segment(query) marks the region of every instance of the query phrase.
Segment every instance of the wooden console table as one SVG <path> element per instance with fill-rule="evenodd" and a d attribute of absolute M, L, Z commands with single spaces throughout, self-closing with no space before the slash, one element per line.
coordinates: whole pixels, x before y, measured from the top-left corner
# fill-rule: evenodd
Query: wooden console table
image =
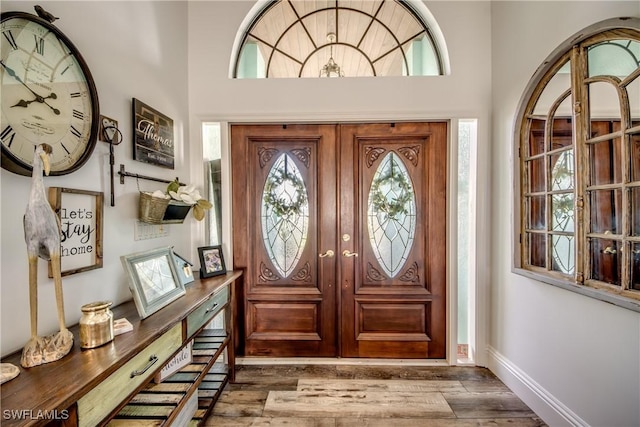
<path fill-rule="evenodd" d="M 12 363 L 20 368 L 20 376 L 1 385 L 0 389 L 2 412 L 0 422 L 3 426 L 35 426 L 48 424 L 70 426 L 93 426 L 102 425 L 125 426 L 145 418 L 153 418 L 157 425 L 168 425 L 179 417 L 183 408 L 197 401 L 198 405 L 193 421 L 198 424 L 207 417 L 227 381 L 234 381 L 235 363 L 233 339 L 234 291 L 236 281 L 241 275 L 242 271 L 233 271 L 220 276 L 204 279 L 197 279 L 186 287 L 186 294 L 144 320 L 140 320 L 133 302 L 128 302 L 113 308 L 114 319 L 125 317 L 133 324 L 133 331 L 116 336 L 113 341 L 98 348 L 82 350 L 79 345 L 79 330 L 77 325 L 69 329 L 74 333 L 75 343 L 70 353 L 58 361 L 26 369 L 20 366 L 20 352 L 16 352 L 1 361 Z M 193 362 L 158 385 L 151 382 L 155 374 L 186 344 L 193 340 Z M 224 312 L 224 330 L 203 329 L 220 312 Z M 221 362 L 225 348 L 227 355 L 226 362 Z"/>

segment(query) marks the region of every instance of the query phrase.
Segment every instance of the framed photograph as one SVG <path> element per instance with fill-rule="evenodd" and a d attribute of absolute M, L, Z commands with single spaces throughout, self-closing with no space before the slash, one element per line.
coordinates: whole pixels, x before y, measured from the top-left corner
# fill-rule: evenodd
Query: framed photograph
<path fill-rule="evenodd" d="M 165 115 L 133 97 L 132 104 L 133 119 L 134 151 L 133 156 L 134 160 L 167 168 L 174 169 L 174 137 L 173 120 Z"/>
<path fill-rule="evenodd" d="M 122 265 L 127 273 L 130 287 L 138 313 L 143 319 L 159 310 L 186 293 L 184 286 L 178 277 L 172 250 L 169 246 L 142 252 L 121 256 Z"/>
<path fill-rule="evenodd" d="M 216 246 L 198 247 L 201 268 L 200 269 L 200 278 L 206 278 L 226 273 L 226 269 L 221 244 Z"/>
<path fill-rule="evenodd" d="M 177 271 L 178 277 L 183 286 L 194 281 L 194 277 L 192 268 L 193 264 L 177 253 L 173 252 L 173 256 Z"/>
<path fill-rule="evenodd" d="M 48 200 L 53 210 L 60 219 L 61 231 L 61 275 L 65 276 L 103 267 L 103 212 L 104 196 L 102 192 L 98 192 L 58 187 L 49 187 L 48 192 Z M 51 267 L 49 262 L 48 274 L 51 279 L 53 276 Z"/>

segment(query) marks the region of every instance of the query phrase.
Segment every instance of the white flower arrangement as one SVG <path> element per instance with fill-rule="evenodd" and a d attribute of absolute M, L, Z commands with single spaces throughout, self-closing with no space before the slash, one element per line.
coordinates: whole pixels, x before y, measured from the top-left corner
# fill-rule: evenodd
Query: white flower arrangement
<path fill-rule="evenodd" d="M 176 179 L 168 185 L 165 193 L 160 190 L 156 190 L 152 195 L 154 197 L 175 200 L 193 206 L 193 217 L 199 221 L 204 218 L 206 209 L 211 209 L 212 205 L 208 200 L 204 199 L 194 185 L 180 185 Z"/>

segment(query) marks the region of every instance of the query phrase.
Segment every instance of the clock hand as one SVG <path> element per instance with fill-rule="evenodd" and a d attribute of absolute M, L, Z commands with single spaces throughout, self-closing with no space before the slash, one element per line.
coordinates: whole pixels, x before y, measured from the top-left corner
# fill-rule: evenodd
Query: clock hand
<path fill-rule="evenodd" d="M 19 102 L 12 106 L 10 107 L 28 107 L 29 104 L 35 101 L 35 99 L 31 101 L 28 101 L 21 99 Z"/>
<path fill-rule="evenodd" d="M 57 99 L 57 95 L 55 93 L 51 93 L 50 95 L 44 98 L 37 96 L 35 99 L 28 101 L 22 99 L 17 103 L 10 107 L 22 107 L 26 108 L 30 104 L 34 102 L 37 102 L 44 103 L 44 100 L 49 98 L 53 99 Z M 55 112 L 55 108 L 54 111 Z"/>
<path fill-rule="evenodd" d="M 14 70 L 10 68 L 2 61 L 0 61 L 0 64 L 4 67 L 8 74 L 14 78 L 29 90 L 36 98 L 32 101 L 26 102 L 28 101 L 23 102 L 27 105 L 18 105 L 26 107 L 30 103 L 36 101 L 40 103 L 43 103 L 49 107 L 56 115 L 60 115 L 60 110 L 56 109 L 44 101 L 49 98 L 56 99 L 57 97 L 54 92 L 45 98 L 41 96 L 34 91 L 16 74 Z M 22 103 L 20 101 L 17 105 Z"/>

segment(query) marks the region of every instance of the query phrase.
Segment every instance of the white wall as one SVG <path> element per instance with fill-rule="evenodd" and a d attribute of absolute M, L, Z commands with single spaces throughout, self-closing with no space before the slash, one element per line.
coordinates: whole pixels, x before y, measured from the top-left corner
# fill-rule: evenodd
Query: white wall
<path fill-rule="evenodd" d="M 230 56 L 233 43 L 241 22 L 255 3 L 248 1 L 202 1 L 189 3 L 189 43 L 190 65 L 189 76 L 191 117 L 196 124 L 194 130 L 199 127 L 199 118 L 257 118 L 261 121 L 300 117 L 304 120 L 342 120 L 387 117 L 430 117 L 445 118 L 462 115 L 488 116 L 490 65 L 486 60 L 490 54 L 489 4 L 482 2 L 436 2 L 428 5 L 438 21 L 447 40 L 451 56 L 452 75 L 443 77 L 330 79 L 256 79 L 232 80 L 228 78 Z"/>
<path fill-rule="evenodd" d="M 189 156 L 187 84 L 187 4 L 183 2 L 109 1 L 74 2 L 12 1 L 2 0 L 2 11 L 22 11 L 34 13 L 33 5 L 40 4 L 59 18 L 55 23 L 72 41 L 80 51 L 90 68 L 97 86 L 101 113 L 117 121 L 125 139 L 115 150 L 116 173 L 122 162 L 128 171 L 168 179 L 179 176 L 182 181 L 190 181 L 190 171 L 185 161 Z M 99 141 L 91 158 L 81 169 L 69 175 L 45 178 L 45 186 L 56 186 L 105 192 L 103 245 L 104 268 L 63 277 L 66 321 L 68 325 L 78 322 L 83 304 L 99 300 L 112 300 L 115 304 L 132 298 L 119 256 L 158 247 L 175 245 L 177 253 L 194 256 L 189 231 L 195 221 L 191 219 L 180 225 L 171 225 L 168 237 L 134 242 L 134 226 L 137 215 L 137 190 L 135 178 L 128 178 L 125 185 L 121 185 L 116 174 L 116 193 L 115 208 L 109 202 L 110 186 L 108 178 L 108 144 Z M 0 176 L 1 196 L 1 353 L 5 355 L 22 347 L 30 335 L 27 252 L 23 234 L 22 219 L 30 190 L 30 177 L 18 176 L 2 169 Z M 176 145 L 176 169 L 170 170 L 132 161 L 131 100 L 134 96 L 173 119 Z M 39 319 L 39 335 L 55 332 L 58 328 L 53 283 L 47 276 L 46 263 L 40 260 L 38 273 Z M 140 188 L 146 190 L 163 188 L 164 184 L 140 180 Z"/>
<path fill-rule="evenodd" d="M 190 57 L 189 92 L 191 135 L 197 135 L 202 121 L 254 122 L 277 121 L 327 121 L 477 118 L 479 122 L 478 136 L 480 149 L 481 166 L 478 179 L 481 191 L 479 195 L 480 229 L 478 254 L 482 289 L 486 283 L 489 241 L 487 221 L 488 197 L 488 157 L 489 153 L 491 52 L 490 41 L 490 4 L 486 2 L 425 2 L 427 7 L 435 17 L 446 40 L 452 73 L 447 76 L 400 78 L 286 79 L 254 79 L 232 80 L 228 78 L 233 44 L 242 22 L 255 3 L 247 1 L 202 1 L 189 3 L 189 53 Z M 455 228 L 456 218 L 452 217 L 450 223 Z M 483 353 L 477 356 L 483 364 Z M 227 245 L 231 234 L 227 231 Z M 231 255 L 227 246 L 227 259 Z M 479 299 L 486 295 L 486 290 Z"/>
<path fill-rule="evenodd" d="M 615 16 L 640 16 L 640 3 L 636 1 L 622 2 L 507 2 L 500 1 L 492 3 L 493 93 L 492 201 L 491 288 L 490 367 L 551 425 L 587 424 L 594 426 L 640 426 L 640 314 L 526 278 L 511 273 L 512 255 L 512 221 L 507 221 L 507 213 L 512 213 L 513 125 L 518 101 L 534 71 L 553 50 L 568 38 L 593 23 Z"/>

